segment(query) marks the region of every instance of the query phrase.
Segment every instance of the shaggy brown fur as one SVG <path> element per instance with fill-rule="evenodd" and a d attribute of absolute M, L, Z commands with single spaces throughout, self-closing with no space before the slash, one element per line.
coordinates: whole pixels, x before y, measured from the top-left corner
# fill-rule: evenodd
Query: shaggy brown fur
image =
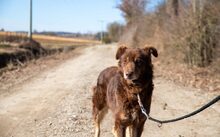
<path fill-rule="evenodd" d="M 139 94 L 142 102 L 149 115 L 150 109 L 151 99 L 153 88 L 153 66 L 151 60 L 151 53 L 156 57 L 158 56 L 156 48 L 151 47 L 147 47 L 142 49 L 138 48 L 134 48 L 120 47 L 117 52 L 116 59 L 120 61 L 118 67 L 110 67 L 102 71 L 99 76 L 97 81 L 97 85 L 93 89 L 93 95 L 92 99 L 93 103 L 93 116 L 96 126 L 95 137 L 100 137 L 100 123 L 106 111 L 105 108 L 109 108 L 113 113 L 115 121 L 113 132 L 114 132 L 115 137 L 125 137 L 126 128 L 128 128 L 130 132 L 130 136 L 135 137 L 139 137 L 141 136 L 146 118 L 141 112 L 140 107 L 138 103 L 137 94 Z"/>

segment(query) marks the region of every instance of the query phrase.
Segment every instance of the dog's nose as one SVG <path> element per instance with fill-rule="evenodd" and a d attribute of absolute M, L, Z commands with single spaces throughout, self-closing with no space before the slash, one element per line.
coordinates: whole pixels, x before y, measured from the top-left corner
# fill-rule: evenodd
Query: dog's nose
<path fill-rule="evenodd" d="M 126 77 L 129 78 L 131 78 L 133 74 L 133 72 L 128 72 L 130 73 L 126 73 Z"/>

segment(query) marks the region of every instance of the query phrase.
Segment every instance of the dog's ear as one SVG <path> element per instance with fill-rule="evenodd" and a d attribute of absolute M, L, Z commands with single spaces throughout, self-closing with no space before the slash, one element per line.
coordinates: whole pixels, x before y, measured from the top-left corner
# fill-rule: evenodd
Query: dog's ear
<path fill-rule="evenodd" d="M 152 53 L 154 57 L 158 57 L 158 53 L 156 48 L 152 47 L 145 47 L 143 50 L 146 52 L 151 55 Z"/>
<path fill-rule="evenodd" d="M 116 54 L 116 58 L 117 60 L 120 59 L 120 58 L 125 52 L 127 48 L 126 46 L 123 46 L 119 47 Z"/>

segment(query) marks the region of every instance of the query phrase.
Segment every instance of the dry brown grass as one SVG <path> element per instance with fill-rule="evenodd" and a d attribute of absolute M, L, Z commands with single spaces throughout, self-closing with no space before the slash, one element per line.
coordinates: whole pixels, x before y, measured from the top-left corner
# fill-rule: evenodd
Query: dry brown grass
<path fill-rule="evenodd" d="M 49 55 L 57 53 L 70 51 L 78 47 L 91 45 L 95 45 L 100 44 L 100 42 L 95 40 L 82 39 L 74 38 L 70 38 L 55 36 L 42 35 L 38 35 L 34 34 L 33 37 L 34 43 L 29 43 L 28 40 L 27 34 L 23 33 L 7 32 L 0 32 L 0 68 L 3 67 L 7 66 L 8 63 L 9 65 L 11 60 L 19 60 L 17 61 L 13 61 L 13 63 L 18 64 L 17 62 L 21 60 L 23 62 L 28 61 L 32 59 L 41 57 L 42 56 Z M 38 43 L 37 45 L 35 44 Z"/>

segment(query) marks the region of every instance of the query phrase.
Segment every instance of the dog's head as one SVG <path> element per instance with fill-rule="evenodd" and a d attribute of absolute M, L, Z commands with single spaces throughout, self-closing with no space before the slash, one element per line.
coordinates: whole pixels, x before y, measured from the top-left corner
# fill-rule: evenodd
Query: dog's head
<path fill-rule="evenodd" d="M 123 74 L 124 79 L 125 79 L 130 82 L 135 84 L 138 83 L 139 80 L 146 76 L 146 74 L 151 73 L 152 73 L 152 69 L 151 56 L 152 55 L 155 57 L 159 56 L 158 55 L 157 51 L 154 47 L 136 48 L 128 48 L 124 46 L 121 47 L 120 46 L 116 54 L 116 59 L 119 60 L 119 67 L 120 67 Z"/>

